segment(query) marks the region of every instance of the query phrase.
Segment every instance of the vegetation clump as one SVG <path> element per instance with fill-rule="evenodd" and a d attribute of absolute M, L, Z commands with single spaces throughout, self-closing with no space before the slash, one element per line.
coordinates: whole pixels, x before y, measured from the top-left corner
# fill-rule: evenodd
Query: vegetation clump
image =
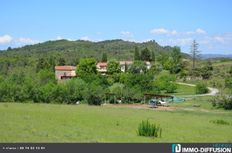
<path fill-rule="evenodd" d="M 198 83 L 196 86 L 196 94 L 203 94 L 208 93 L 208 89 L 206 85 L 207 84 L 202 83 Z"/>
<path fill-rule="evenodd" d="M 143 121 L 139 124 L 137 133 L 139 136 L 154 137 L 161 137 L 162 133 L 162 128 L 160 128 L 160 126 L 155 124 L 151 124 L 148 120 L 144 121 Z"/>
<path fill-rule="evenodd" d="M 211 99 L 212 105 L 213 107 L 220 108 L 224 108 L 226 110 L 232 110 L 232 96 L 219 95 L 221 96 L 217 96 Z"/>
<path fill-rule="evenodd" d="M 224 120 L 220 119 L 216 120 L 212 120 L 209 122 L 215 123 L 213 124 L 224 125 L 230 125 L 230 123 Z"/>

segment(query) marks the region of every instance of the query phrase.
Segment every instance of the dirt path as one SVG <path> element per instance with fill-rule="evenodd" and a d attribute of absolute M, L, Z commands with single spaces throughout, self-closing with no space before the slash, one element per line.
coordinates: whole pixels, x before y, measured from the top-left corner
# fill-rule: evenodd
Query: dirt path
<path fill-rule="evenodd" d="M 169 110 L 169 111 L 177 109 L 173 106 L 165 107 L 164 106 L 160 106 L 156 108 L 150 108 L 150 105 L 146 104 L 103 104 L 104 107 L 108 107 L 123 108 L 128 108 L 139 109 L 143 109 L 158 110 Z"/>
<path fill-rule="evenodd" d="M 209 93 L 205 94 L 191 95 L 187 95 L 184 97 L 191 97 L 206 96 L 216 96 L 219 92 L 219 90 L 217 88 L 207 87 L 209 89 Z M 191 84 L 187 83 L 177 82 L 177 84 L 189 86 L 197 86 L 195 84 Z"/>

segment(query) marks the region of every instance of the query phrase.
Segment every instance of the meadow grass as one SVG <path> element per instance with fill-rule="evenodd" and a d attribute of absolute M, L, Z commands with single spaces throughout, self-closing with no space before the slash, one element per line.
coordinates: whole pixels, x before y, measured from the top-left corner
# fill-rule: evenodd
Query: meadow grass
<path fill-rule="evenodd" d="M 191 86 L 179 84 L 177 84 L 177 88 L 176 93 L 173 94 L 176 95 L 195 95 L 196 94 L 195 91 L 195 86 Z"/>
<path fill-rule="evenodd" d="M 177 103 L 172 103 L 171 105 L 176 107 L 179 108 L 186 109 L 191 108 L 195 110 L 203 109 L 207 111 L 209 111 L 213 110 L 214 112 L 216 111 L 220 111 L 223 109 L 217 109 L 213 107 L 210 101 L 211 98 L 214 98 L 211 96 L 201 96 L 197 97 L 187 97 L 185 98 L 185 102 Z"/>
<path fill-rule="evenodd" d="M 227 122 L 232 123 L 232 112 L 226 111 L 218 112 L 211 109 L 210 112 L 198 111 L 188 111 L 181 109 L 170 111 L 159 111 L 150 109 L 121 108 L 113 107 L 81 105 L 44 104 L 16 103 L 0 103 L 0 142 L 232 142 L 232 124 L 228 125 L 220 125 L 212 123 L 212 120 L 220 120 L 222 119 Z M 162 128 L 162 137 L 154 138 L 138 136 L 136 131 L 141 120 L 148 120 L 152 123 L 155 123 Z"/>

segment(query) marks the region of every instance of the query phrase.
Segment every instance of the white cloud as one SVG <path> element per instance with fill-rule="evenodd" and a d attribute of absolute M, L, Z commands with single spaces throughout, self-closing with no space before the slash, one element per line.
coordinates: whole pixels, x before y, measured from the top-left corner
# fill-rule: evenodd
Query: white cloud
<path fill-rule="evenodd" d="M 200 28 L 198 28 L 198 30 L 197 28 L 195 32 L 198 34 L 206 34 L 206 31 Z"/>
<path fill-rule="evenodd" d="M 172 36 L 173 35 L 177 35 L 178 34 L 176 30 L 172 30 L 174 31 L 171 31 Z"/>
<path fill-rule="evenodd" d="M 180 38 L 176 40 L 176 45 L 179 46 L 187 46 L 191 45 L 191 44 L 193 40 L 193 38 Z"/>
<path fill-rule="evenodd" d="M 165 34 L 166 35 L 177 35 L 178 34 L 176 30 L 170 30 L 163 28 L 156 28 L 154 29 L 153 29 L 149 32 L 152 34 L 156 34 L 161 35 Z"/>
<path fill-rule="evenodd" d="M 191 31 L 183 32 L 183 34 L 188 35 L 202 34 L 206 34 L 208 33 L 204 30 L 200 28 L 198 28 L 194 31 Z"/>
<path fill-rule="evenodd" d="M 91 39 L 87 36 L 83 36 L 85 37 L 81 37 L 80 40 L 91 41 Z"/>
<path fill-rule="evenodd" d="M 202 38 L 201 37 L 199 43 L 202 44 L 208 45 L 211 44 L 216 44 L 214 45 L 218 44 L 216 45 L 220 44 L 225 45 L 232 44 L 232 34 L 228 33 L 225 34 L 210 36 L 209 35 Z"/>
<path fill-rule="evenodd" d="M 30 38 L 24 38 L 22 37 L 16 40 L 16 42 L 23 44 L 35 44 L 40 42 L 38 40 L 34 40 Z"/>
<path fill-rule="evenodd" d="M 168 39 L 162 39 L 157 41 L 162 45 L 167 46 L 167 45 L 174 46 L 190 46 L 193 40 L 193 38 L 172 38 Z"/>
<path fill-rule="evenodd" d="M 10 43 L 13 39 L 10 35 L 2 35 L 4 36 L 0 36 L 0 44 Z"/>
<path fill-rule="evenodd" d="M 130 39 L 125 41 L 129 41 L 137 43 L 141 43 L 148 42 L 154 39 L 148 39 L 138 40 L 134 39 Z"/>
<path fill-rule="evenodd" d="M 59 40 L 64 39 L 60 36 L 57 36 L 56 39 L 57 40 Z"/>
<path fill-rule="evenodd" d="M 84 36 L 78 39 L 81 40 L 94 42 L 104 41 L 104 39 L 99 39 L 101 38 L 95 39 L 91 38 L 88 36 Z"/>
<path fill-rule="evenodd" d="M 133 34 L 131 32 L 127 31 L 121 31 L 120 34 L 124 37 L 133 37 Z"/>
<path fill-rule="evenodd" d="M 202 34 L 206 34 L 208 33 L 204 30 L 200 28 L 198 28 L 194 31 L 190 31 L 178 32 L 175 30 L 171 30 L 163 28 L 155 28 L 150 31 L 151 34 L 160 35 L 167 35 L 171 36 L 173 35 L 177 36 L 178 34 L 178 36 L 183 35 L 191 35 Z"/>
<path fill-rule="evenodd" d="M 152 29 L 150 32 L 153 34 L 168 34 L 170 32 L 166 29 L 162 28 L 158 28 L 156 29 Z"/>
<path fill-rule="evenodd" d="M 188 31 L 183 34 L 191 35 L 195 33 L 196 32 L 190 31 Z"/>
<path fill-rule="evenodd" d="M 214 39 L 214 40 L 221 43 L 225 43 L 225 38 L 220 36 L 216 36 L 212 38 Z"/>

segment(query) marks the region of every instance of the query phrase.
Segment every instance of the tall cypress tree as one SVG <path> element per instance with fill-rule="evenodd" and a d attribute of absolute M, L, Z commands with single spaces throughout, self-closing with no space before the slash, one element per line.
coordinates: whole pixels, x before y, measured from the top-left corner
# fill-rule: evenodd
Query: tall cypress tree
<path fill-rule="evenodd" d="M 151 58 L 151 59 L 155 64 L 155 59 L 156 61 L 155 56 L 155 52 L 154 51 L 150 52 L 152 53 Z"/>
<path fill-rule="evenodd" d="M 102 54 L 102 58 L 101 62 L 107 62 L 107 54 L 105 53 Z"/>
<path fill-rule="evenodd" d="M 134 60 L 140 60 L 140 56 L 139 49 L 136 45 L 134 53 Z"/>
<path fill-rule="evenodd" d="M 146 48 L 142 50 L 141 53 L 141 60 L 146 61 L 151 61 L 151 53 L 148 48 Z"/>

